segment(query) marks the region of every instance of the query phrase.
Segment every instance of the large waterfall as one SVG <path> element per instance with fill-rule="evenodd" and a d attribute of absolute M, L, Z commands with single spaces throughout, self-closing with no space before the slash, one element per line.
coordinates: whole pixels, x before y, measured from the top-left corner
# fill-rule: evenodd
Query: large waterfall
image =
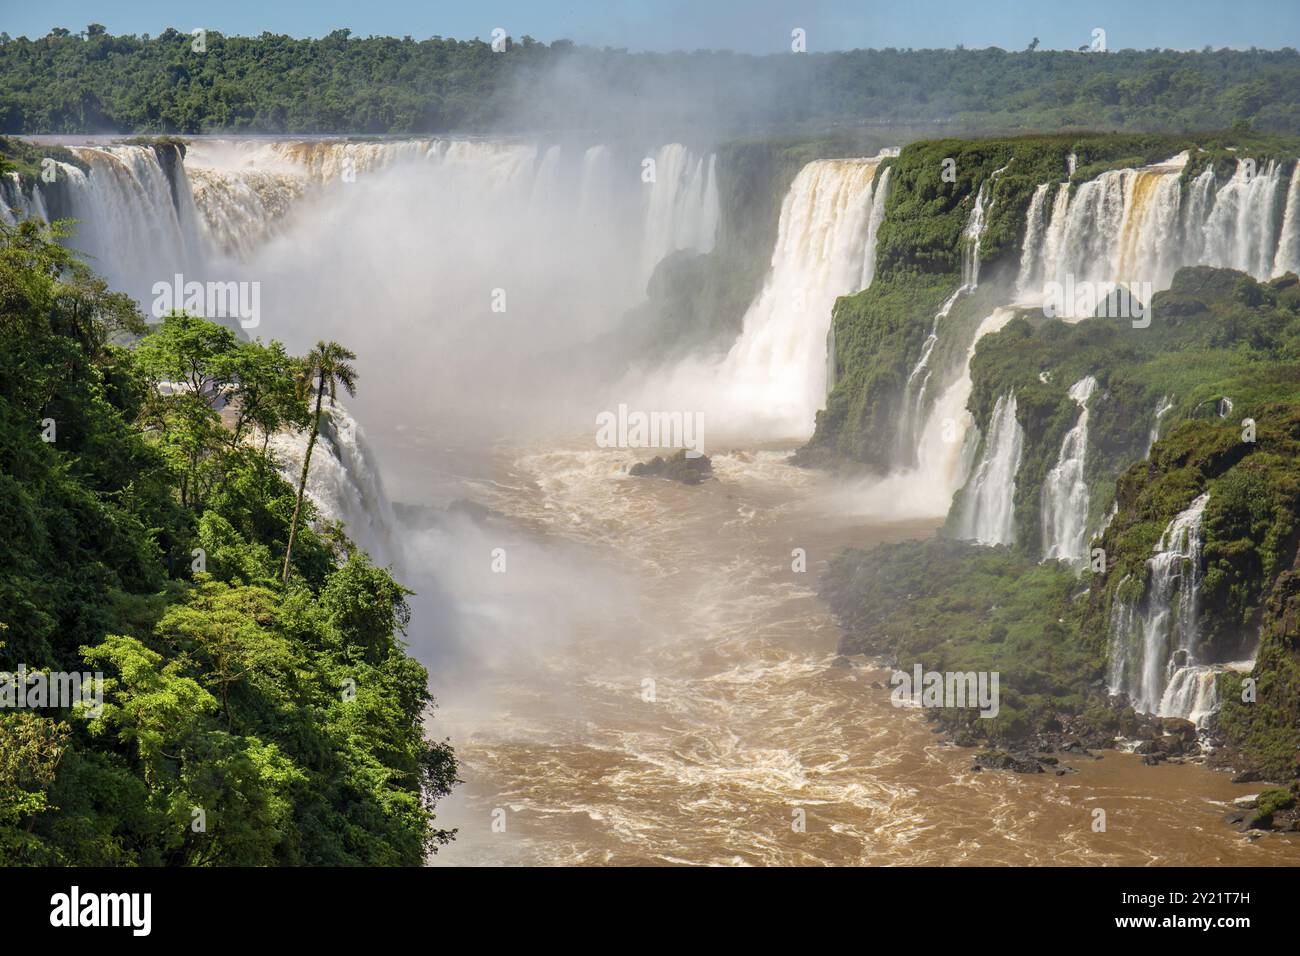
<path fill-rule="evenodd" d="M 805 165 L 796 176 L 784 198 L 780 212 L 777 239 L 764 284 L 744 315 L 742 334 L 718 363 L 689 358 L 675 369 L 665 389 L 647 400 L 658 407 L 686 407 L 706 413 L 720 428 L 782 438 L 806 437 L 811 431 L 816 413 L 824 405 L 833 359 L 830 329 L 835 298 L 867 288 L 874 274 L 876 236 L 883 218 L 890 177 L 889 167 L 881 168 L 884 153 L 874 158 L 821 160 Z"/>
<path fill-rule="evenodd" d="M 667 254 L 684 248 L 704 253 L 712 249 L 720 215 L 715 156 L 672 143 L 652 151 L 653 171 L 648 173 L 640 155 L 626 148 L 541 146 L 507 142 L 456 140 L 417 140 L 375 143 L 214 139 L 199 137 L 190 142 L 185 159 L 165 169 L 156 148 L 132 144 L 74 147 L 87 172 L 67 163 L 55 163 L 57 184 L 32 184 L 25 195 L 12 180 L 0 186 L 0 217 L 9 222 L 22 215 L 71 218 L 81 221 L 70 244 L 92 257 L 90 262 L 114 285 L 146 303 L 153 284 L 180 272 L 201 280 L 226 279 L 287 225 L 307 194 L 341 190 L 403 167 L 422 166 L 427 190 L 455 197 L 445 205 L 466 216 L 481 213 L 480 206 L 509 203 L 518 215 L 561 218 L 570 228 L 631 251 L 603 266 L 622 272 L 626 294 L 621 306 L 637 300 L 651 271 Z"/>
<path fill-rule="evenodd" d="M 1063 439 L 1057 462 L 1045 477 L 1041 495 L 1042 546 L 1044 560 L 1057 559 L 1077 562 L 1085 553 L 1089 497 L 1084 475 L 1088 440 L 1088 403 L 1097 385 L 1095 377 L 1087 376 L 1074 384 L 1067 393 L 1080 407 L 1078 419 Z"/>
<path fill-rule="evenodd" d="M 957 533 L 959 537 L 987 545 L 1013 544 L 1015 540 L 1014 513 L 1015 476 L 1019 468 L 1023 449 L 1024 433 L 1017 419 L 1017 404 L 1014 392 L 997 399 L 991 416 L 989 433 L 982 457 L 966 489 Z"/>
<path fill-rule="evenodd" d="M 1191 154 L 1184 153 L 1152 166 L 1108 171 L 1085 183 L 1044 183 L 1037 186 L 1028 206 L 1018 271 L 1010 298 L 1018 308 L 1038 308 L 1044 301 L 1047 283 L 1150 283 L 1153 292 L 1168 288 L 1177 269 L 1200 264 L 1243 269 L 1260 280 L 1300 266 L 1300 162 L 1287 177 L 1281 163 L 1241 160 L 1232 176 L 1221 183 L 1209 167 L 1185 184 L 1182 175 Z M 978 190 L 962 239 L 963 284 L 941 309 L 903 388 L 890 489 L 901 483 L 930 489 L 936 511 L 945 510 L 968 473 L 969 367 L 975 344 L 964 355 L 965 366 L 947 369 L 933 367 L 941 324 L 972 280 L 978 281 L 979 245 L 973 241 L 985 217 L 986 180 Z M 1086 486 L 1072 477 L 1077 467 L 1081 475 L 1087 440 L 1085 410 L 1080 413 L 1084 428 L 1066 437 L 1071 444 L 1054 475 L 1060 486 L 1043 492 L 1051 518 L 1045 517 L 1044 544 L 1054 558 L 1081 556 L 1078 504 L 1057 503 L 1056 494 L 1086 498 Z M 997 310 L 978 327 L 973 341 L 1002 327 L 1014 314 L 1011 307 Z M 936 393 L 935 381 L 948 384 Z"/>
<path fill-rule="evenodd" d="M 1031 202 L 1017 288 L 1018 301 L 1037 303 L 1047 282 L 1064 283 L 1068 274 L 1077 282 L 1150 283 L 1154 291 L 1168 288 L 1178 267 L 1201 264 L 1244 270 L 1259 279 L 1300 265 L 1299 223 L 1293 209 L 1300 201 L 1295 174 L 1285 180 L 1281 164 L 1270 160 L 1257 170 L 1254 161 L 1240 160 L 1233 176 L 1220 185 L 1209 166 L 1183 187 L 1181 179 L 1189 155 L 1184 153 L 1163 163 L 1141 168 L 1108 171 L 1070 191 L 1069 183 L 1058 184 L 1050 218 L 1045 213 L 1050 185 L 1040 185 Z M 1279 223 L 1277 212 L 1284 196 L 1287 213 Z"/>
<path fill-rule="evenodd" d="M 198 268 L 205 259 L 205 243 L 189 184 L 182 163 L 176 161 L 169 176 L 152 147 L 122 145 L 109 147 L 76 147 L 73 151 L 89 170 L 64 162 L 53 163 L 54 183 L 32 183 L 26 196 L 13 187 L 0 196 L 6 218 L 12 221 L 16 215 L 51 219 L 70 218 L 80 221 L 68 244 L 88 257 L 90 265 L 107 279 L 110 286 L 147 303 L 153 283 Z"/>
<path fill-rule="evenodd" d="M 1202 575 L 1201 526 L 1209 495 L 1205 492 L 1169 522 L 1146 564 L 1146 581 L 1141 597 L 1137 601 L 1117 599 L 1112 610 L 1108 683 L 1111 694 L 1126 694 L 1137 711 L 1165 716 L 1178 716 L 1202 722 L 1215 710 L 1210 662 L 1200 659 L 1197 632 L 1198 593 Z"/>

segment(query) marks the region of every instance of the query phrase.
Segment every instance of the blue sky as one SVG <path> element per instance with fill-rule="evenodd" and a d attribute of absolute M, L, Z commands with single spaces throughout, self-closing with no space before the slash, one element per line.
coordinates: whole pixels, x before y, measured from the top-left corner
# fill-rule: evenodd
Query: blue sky
<path fill-rule="evenodd" d="M 36 38 L 58 25 L 78 32 L 91 22 L 103 23 L 113 32 L 158 34 L 169 25 L 185 31 L 201 26 L 231 34 L 255 35 L 265 31 L 317 37 L 343 26 L 360 35 L 487 37 L 499 25 L 515 38 L 527 34 L 544 41 L 566 38 L 587 44 L 645 50 L 730 49 L 755 53 L 788 51 L 791 28 L 806 30 L 809 51 L 863 47 L 999 47 L 1022 50 L 1035 35 L 1047 49 L 1073 49 L 1088 42 L 1095 26 L 1106 30 L 1109 48 L 1294 47 L 1300 47 L 1300 0 L 1155 0 L 801 0 L 572 0 L 563 3 L 546 0 L 285 0 L 37 0 L 0 0 L 0 31 Z"/>

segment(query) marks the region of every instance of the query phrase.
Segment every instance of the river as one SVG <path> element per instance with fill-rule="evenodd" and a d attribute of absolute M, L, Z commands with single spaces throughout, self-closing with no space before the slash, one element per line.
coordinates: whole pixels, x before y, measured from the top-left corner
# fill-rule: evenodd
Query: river
<path fill-rule="evenodd" d="M 888 521 L 876 516 L 860 490 L 785 463 L 788 447 L 713 454 L 716 479 L 694 487 L 624 475 L 633 453 L 553 444 L 542 447 L 501 446 L 486 452 L 442 448 L 435 474 L 408 466 L 395 485 L 408 501 L 420 493 L 439 505 L 460 496 L 491 508 L 496 517 L 411 532 L 416 560 L 455 609 L 431 614 L 417 597 L 411 644 L 430 663 L 439 709 L 429 731 L 454 742 L 464 783 L 439 807 L 439 825 L 458 828 L 457 840 L 434 857 L 434 865 L 909 865 L 1295 864 L 1300 861 L 1300 835 L 1246 836 L 1221 821 L 1233 798 L 1259 790 L 1196 764 L 1144 767 L 1136 755 L 1113 751 L 1063 761 L 1079 772 L 1068 776 L 970 772 L 972 752 L 946 744 L 920 714 L 891 706 L 887 670 L 858 656 L 851 667 L 834 667 L 838 629 L 814 591 L 825 561 L 843 548 L 931 534 L 935 520 Z M 407 432 L 402 439 L 406 461 L 425 459 L 424 442 Z M 796 547 L 807 553 L 807 572 L 791 570 Z M 1098 807 L 1105 811 L 1105 832 L 1093 829 Z"/>

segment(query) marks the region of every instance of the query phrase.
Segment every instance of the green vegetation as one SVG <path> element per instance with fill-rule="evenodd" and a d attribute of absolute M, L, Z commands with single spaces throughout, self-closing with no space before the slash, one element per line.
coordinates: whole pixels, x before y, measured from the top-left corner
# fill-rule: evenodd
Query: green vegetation
<path fill-rule="evenodd" d="M 94 23 L 78 35 L 62 27 L 37 40 L 0 34 L 0 130 L 12 132 L 138 132 L 403 133 L 448 131 L 623 128 L 825 129 L 860 123 L 943 123 L 959 129 L 1003 130 L 1083 128 L 1167 130 L 1214 129 L 1245 121 L 1257 129 L 1293 133 L 1300 129 L 1300 54 L 1295 50 L 1117 51 L 1108 53 L 983 50 L 878 50 L 762 56 L 707 51 L 655 54 L 577 47 L 564 39 L 546 46 L 525 36 L 498 54 L 483 40 L 354 37 L 344 28 L 316 40 L 278 35 L 236 37 L 208 31 L 198 52 L 192 35 L 169 28 L 158 36 L 114 36 Z"/>
<path fill-rule="evenodd" d="M 148 331 L 130 299 L 110 291 L 39 224 L 25 221 L 16 230 L 0 226 L 0 668 L 104 673 L 103 711 L 81 708 L 0 710 L 0 859 L 10 864 L 103 865 L 419 864 L 452 835 L 434 826 L 433 804 L 455 781 L 456 763 L 448 745 L 427 741 L 422 727 L 431 706 L 426 670 L 403 651 L 407 591 L 335 529 L 314 530 L 312 502 L 303 500 L 287 585 L 280 580 L 297 498 L 266 450 L 269 433 L 309 422 L 303 365 L 276 343 L 240 342 L 227 328 L 173 314 L 133 349 L 120 344 Z"/>
<path fill-rule="evenodd" d="M 945 708 L 937 714 L 944 725 L 981 739 L 1013 742 L 1053 724 L 1063 714 L 1080 714 L 1089 709 L 1100 727 L 1113 720 L 1095 699 L 1088 701 L 1089 685 L 1104 674 L 1104 649 L 1080 641 L 1082 607 L 1071 598 L 1081 588 L 1072 572 L 1055 564 L 1037 565 L 1003 548 L 992 549 L 938 538 L 847 551 L 832 562 L 821 584 L 821 591 L 846 632 L 841 651 L 885 656 L 906 672 L 919 662 L 928 672 L 1000 672 L 1000 707 L 998 716 L 986 719 L 971 711 Z"/>
<path fill-rule="evenodd" d="M 998 333 L 982 340 L 972 363 L 971 414 L 984 427 L 998 397 L 1014 389 L 1025 440 L 1016 493 L 1017 542 L 1032 557 L 1040 554 L 1040 495 L 1043 478 L 1056 461 L 1064 434 L 1078 419 L 1078 406 L 1066 394 L 1071 384 L 1088 375 L 1096 377 L 1099 387 L 1089 403 L 1089 446 L 1085 477 L 1092 492 L 1090 527 L 1098 527 L 1112 504 L 1116 479 L 1130 464 L 1144 458 L 1158 403 L 1167 398 L 1172 406 L 1159 422 L 1166 435 L 1185 419 L 1209 420 L 1232 441 L 1239 441 L 1242 418 L 1261 416 L 1266 405 L 1295 400 L 1300 379 L 1300 286 L 1293 275 L 1261 284 L 1243 273 L 1202 267 L 1179 270 L 1170 288 L 1153 296 L 1153 320 L 1149 328 L 1135 328 L 1126 320 L 1097 318 L 1070 325 L 1027 310 Z M 1218 420 L 1219 400 L 1227 395 L 1233 402 L 1232 421 Z"/>
<path fill-rule="evenodd" d="M 1075 185 L 1110 169 L 1146 165 L 1195 147 L 1203 139 L 1215 145 L 1206 155 L 1252 156 L 1261 162 L 1274 155 L 1300 153 L 1300 143 L 1241 132 L 1194 138 L 1161 134 L 1088 135 L 1066 134 L 982 140 L 941 140 L 911 143 L 890 161 L 891 191 L 877 241 L 877 273 L 870 288 L 837 301 L 833 320 L 836 344 L 836 386 L 818 420 L 815 435 L 800 455 L 803 462 L 848 462 L 879 471 L 891 466 L 903 387 L 920 354 L 939 307 L 962 283 L 962 262 L 968 241 L 962 236 L 981 183 L 986 183 L 986 226 L 982 240 L 980 291 L 959 301 L 945 322 L 931 367 L 944 368 L 959 363 L 976 324 L 1007 297 L 996 285 L 1011 278 L 1019 262 L 1028 207 L 1038 184 L 1069 179 Z M 1073 152 L 1078 164 L 1072 178 L 1068 172 L 1068 158 Z M 1235 142 L 1240 151 L 1228 155 L 1221 145 Z"/>
<path fill-rule="evenodd" d="M 962 741 L 1016 741 L 1071 719 L 1071 727 L 1114 732 L 1117 716 L 1106 709 L 1099 679 L 1105 671 L 1112 607 L 1141 593 L 1153 547 L 1170 521 L 1204 491 L 1210 494 L 1202 526 L 1203 579 L 1198 594 L 1198 639 L 1214 660 L 1242 660 L 1258 645 L 1252 697 L 1239 673 L 1221 677 L 1219 730 L 1228 747 L 1224 759 L 1280 780 L 1300 774 L 1300 470 L 1300 283 L 1293 274 L 1263 284 L 1231 270 L 1181 269 L 1169 290 L 1155 295 L 1152 326 L 1134 330 L 1129 322 L 1098 318 L 1070 325 L 1026 313 L 981 343 L 972 366 L 972 412 L 986 423 L 997 396 L 1015 389 L 1025 441 L 1016 494 L 1017 547 L 990 549 L 940 538 L 845 553 L 831 565 L 821 589 L 846 629 L 844 650 L 886 655 L 906 670 L 919 661 L 928 671 L 1000 670 L 1006 702 L 998 719 L 986 722 L 963 710 L 938 715 Z M 1097 544 L 1105 551 L 1105 569 L 1082 580 L 1056 563 L 1038 564 L 1041 481 L 1079 411 L 1065 389 L 1088 373 L 1100 381 L 1090 407 L 1088 474 L 1094 528 L 1113 504 L 1116 512 Z M 1164 436 L 1146 453 L 1156 402 L 1167 395 L 1174 404 L 1161 423 Z M 1221 397 L 1234 401 L 1230 419 L 1217 414 Z M 1247 439 L 1246 418 L 1254 420 L 1253 440 Z"/>

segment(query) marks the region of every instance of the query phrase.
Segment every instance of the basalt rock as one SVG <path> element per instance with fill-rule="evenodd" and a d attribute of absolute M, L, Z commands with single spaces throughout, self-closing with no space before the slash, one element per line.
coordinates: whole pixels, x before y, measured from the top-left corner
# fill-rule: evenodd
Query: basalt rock
<path fill-rule="evenodd" d="M 689 457 L 684 448 L 668 459 L 657 456 L 647 462 L 638 462 L 632 465 L 628 473 L 637 477 L 657 477 L 680 482 L 684 484 L 694 485 L 712 477 L 712 469 L 711 460 L 706 456 Z"/>

